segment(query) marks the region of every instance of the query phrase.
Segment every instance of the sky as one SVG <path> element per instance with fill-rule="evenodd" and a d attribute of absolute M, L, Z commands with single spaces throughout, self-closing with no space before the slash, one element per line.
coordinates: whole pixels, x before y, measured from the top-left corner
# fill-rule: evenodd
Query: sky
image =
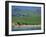
<path fill-rule="evenodd" d="M 41 11 L 41 7 L 37 7 L 27 6 L 12 6 L 12 14 L 15 15 L 17 11 L 29 11 L 27 10 L 34 12 L 35 13 L 39 13 L 40 15 Z"/>

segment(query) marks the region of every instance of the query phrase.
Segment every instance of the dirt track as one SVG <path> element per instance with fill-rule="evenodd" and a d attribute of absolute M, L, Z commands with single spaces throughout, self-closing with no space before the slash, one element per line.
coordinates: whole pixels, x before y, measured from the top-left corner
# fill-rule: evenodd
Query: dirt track
<path fill-rule="evenodd" d="M 41 29 L 41 25 L 19 25 L 21 26 L 15 25 L 16 26 L 12 27 L 12 30 L 15 31 L 27 30 L 37 30 Z"/>

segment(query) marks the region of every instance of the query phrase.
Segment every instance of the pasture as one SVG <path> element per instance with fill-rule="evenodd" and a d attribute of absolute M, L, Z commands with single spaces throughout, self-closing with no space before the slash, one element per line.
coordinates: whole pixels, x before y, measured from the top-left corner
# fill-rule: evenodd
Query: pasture
<path fill-rule="evenodd" d="M 27 24 L 32 25 L 36 25 L 41 24 L 41 16 L 37 16 L 27 17 L 20 17 L 12 16 L 12 23 L 14 23 L 16 25 L 19 21 L 20 25 L 26 24 L 24 25 L 29 25 Z"/>

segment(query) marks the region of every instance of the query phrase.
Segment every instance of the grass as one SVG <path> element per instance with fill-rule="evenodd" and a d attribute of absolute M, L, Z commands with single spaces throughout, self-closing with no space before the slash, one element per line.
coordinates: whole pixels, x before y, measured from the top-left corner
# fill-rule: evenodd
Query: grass
<path fill-rule="evenodd" d="M 27 24 L 32 25 L 36 25 L 41 24 L 41 16 L 35 16 L 35 15 L 31 17 L 20 17 L 12 16 L 12 23 L 15 23 L 15 26 L 17 22 L 18 23 L 21 25 L 26 24 L 24 25 L 29 25 Z"/>

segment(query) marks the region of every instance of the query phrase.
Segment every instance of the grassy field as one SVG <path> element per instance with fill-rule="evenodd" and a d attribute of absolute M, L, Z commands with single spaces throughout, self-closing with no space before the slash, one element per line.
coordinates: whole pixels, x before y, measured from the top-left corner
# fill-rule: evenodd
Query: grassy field
<path fill-rule="evenodd" d="M 19 22 L 20 25 L 24 25 L 22 24 L 29 25 L 27 24 L 32 25 L 36 25 L 41 24 L 41 16 L 35 16 L 35 15 L 31 17 L 20 17 L 12 16 L 12 23 L 16 24 L 15 25 Z"/>

